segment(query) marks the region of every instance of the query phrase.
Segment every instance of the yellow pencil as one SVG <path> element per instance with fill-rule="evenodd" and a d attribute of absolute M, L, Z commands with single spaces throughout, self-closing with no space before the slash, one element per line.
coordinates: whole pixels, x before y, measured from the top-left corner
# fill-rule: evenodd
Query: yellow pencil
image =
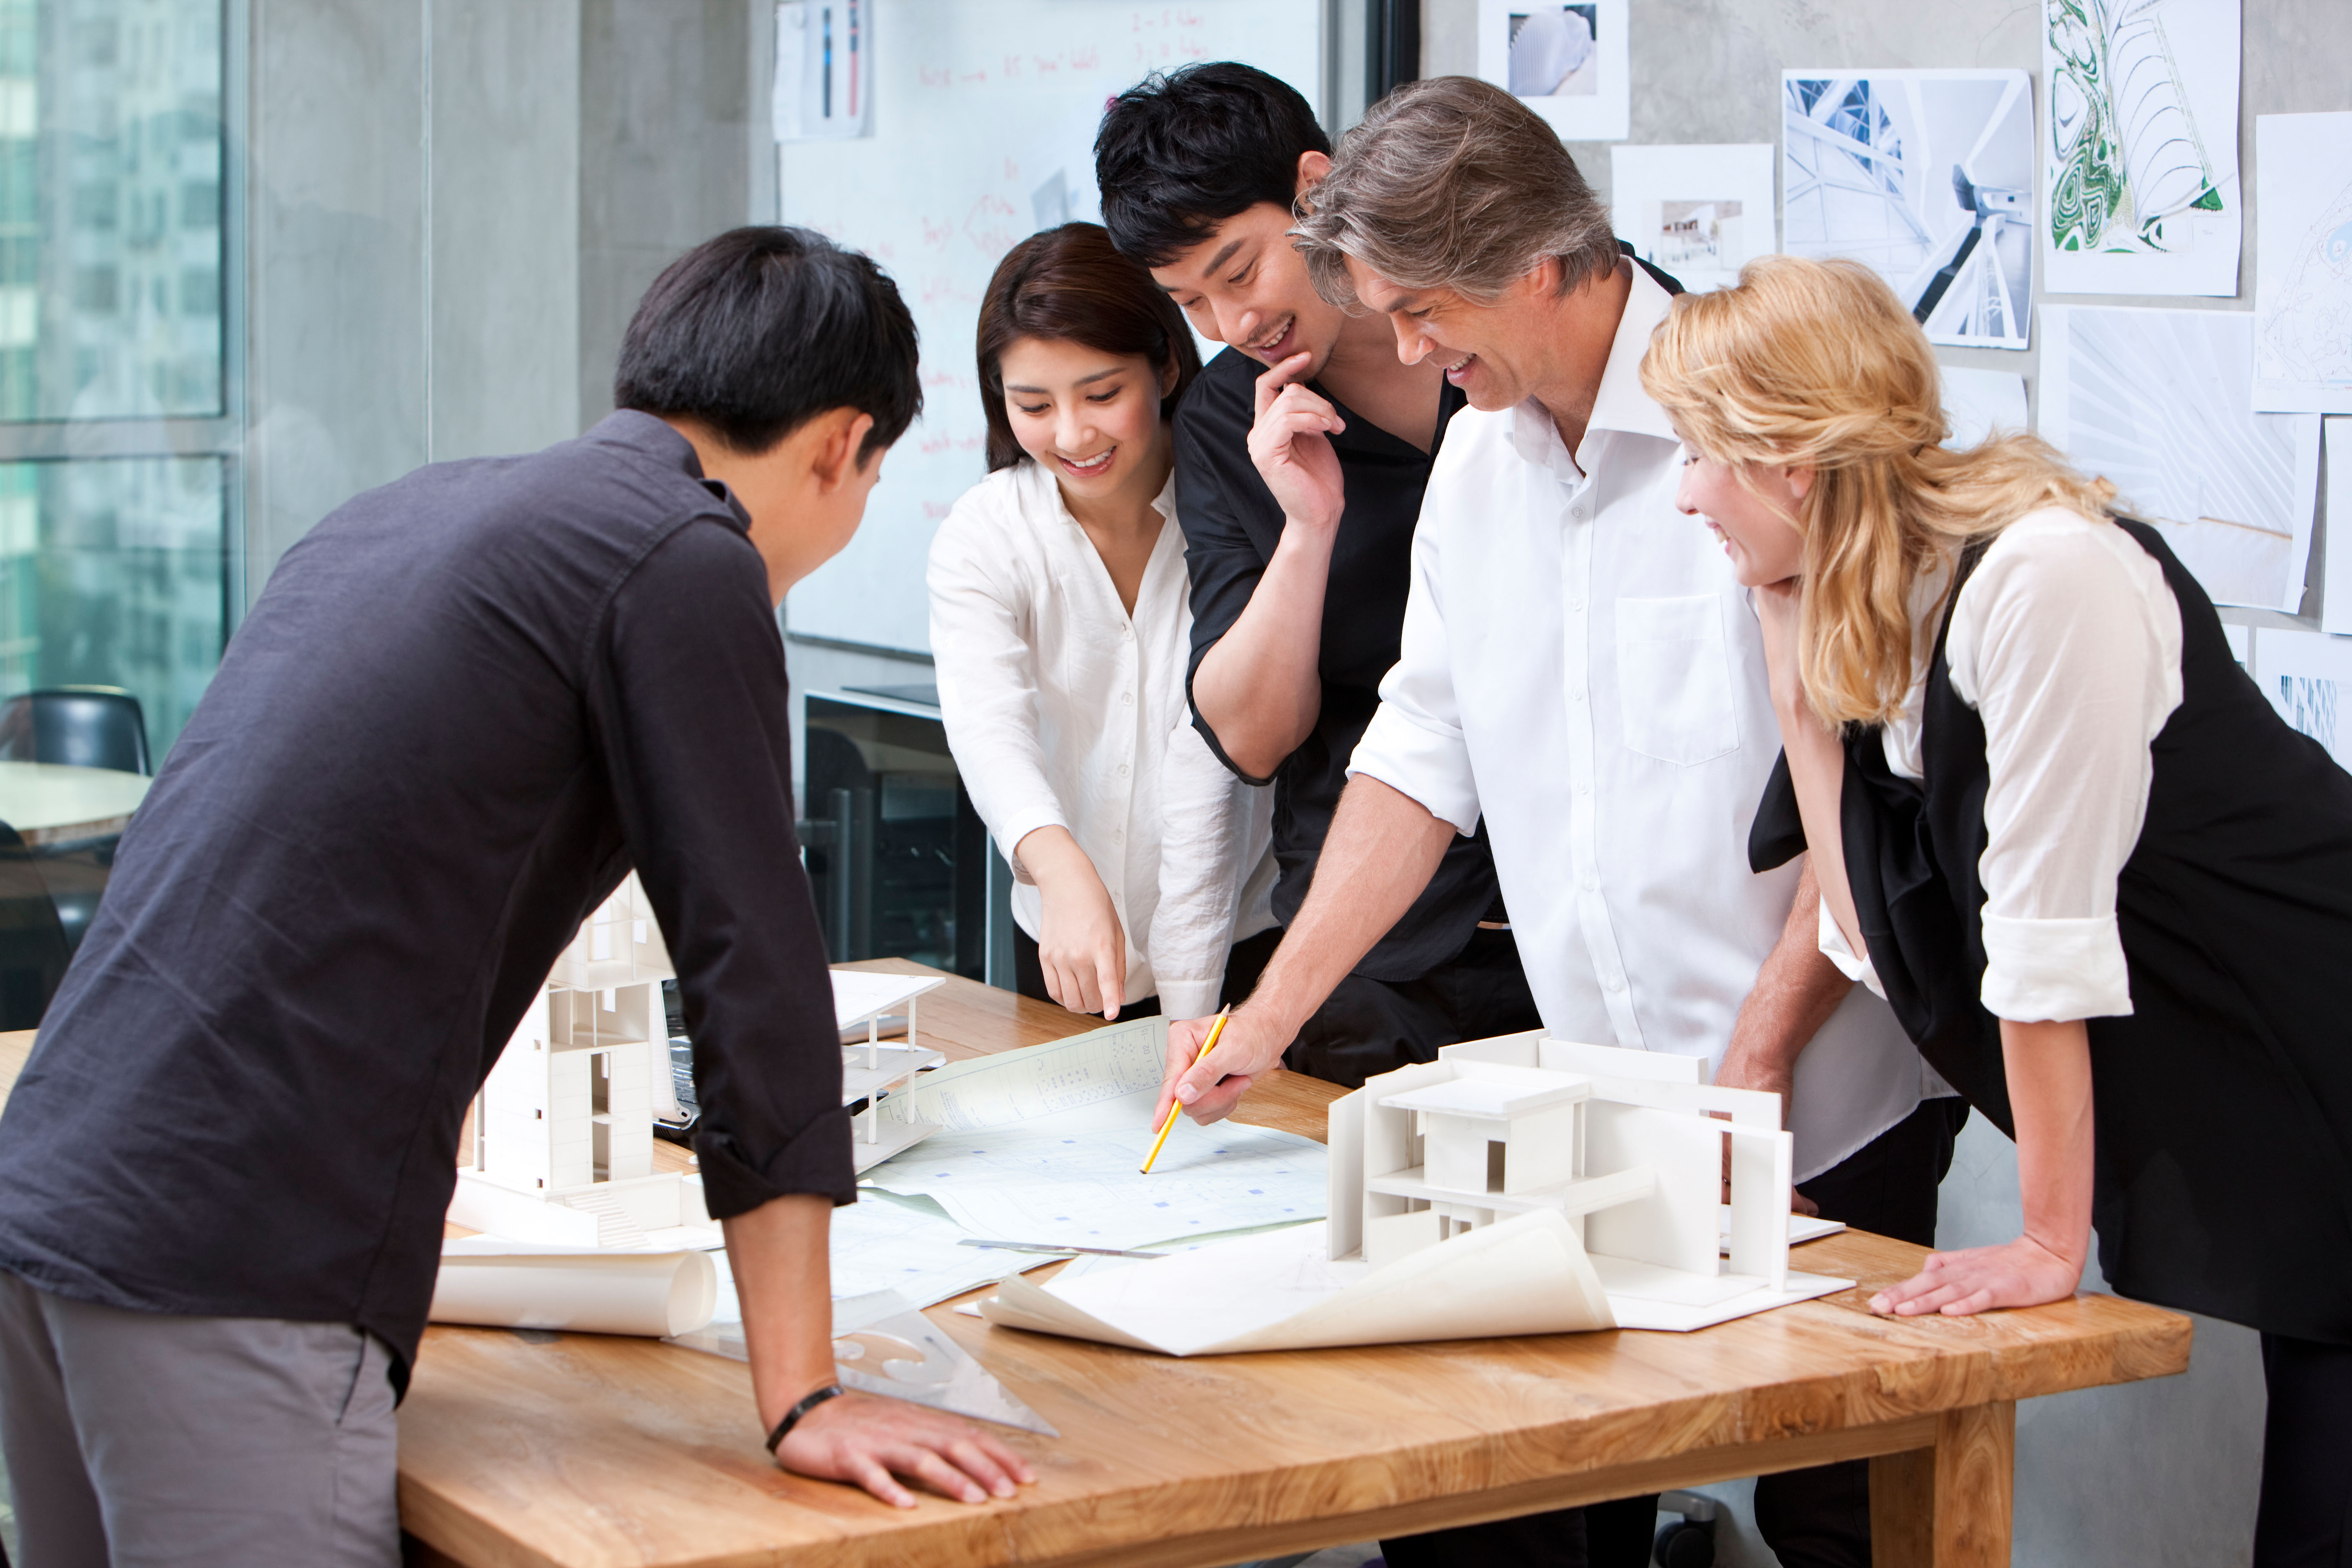
<path fill-rule="evenodd" d="M 1155 1142 L 1140 1169 L 1141 1173 L 1149 1173 L 1159 1153 L 1164 1145 L 1182 1108 L 1181 1101 L 1171 1100 L 1168 1115 L 1160 1127 Z M 1222 1009 L 1192 1065 L 1197 1066 L 1215 1047 L 1230 1012 L 1229 1005 Z"/>

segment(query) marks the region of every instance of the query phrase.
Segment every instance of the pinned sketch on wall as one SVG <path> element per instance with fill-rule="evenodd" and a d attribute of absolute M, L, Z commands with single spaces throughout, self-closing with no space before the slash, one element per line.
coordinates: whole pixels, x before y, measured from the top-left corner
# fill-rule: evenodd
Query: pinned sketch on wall
<path fill-rule="evenodd" d="M 2023 432 L 2031 430 L 2024 380 L 2019 374 L 1941 365 L 1941 398 L 1951 433 L 1943 445 L 1958 451 L 1980 444 L 1995 431 Z"/>
<path fill-rule="evenodd" d="M 776 57 L 772 101 L 773 137 L 778 142 L 852 138 L 868 135 L 872 124 L 874 0 L 784 0 L 777 5 Z"/>
<path fill-rule="evenodd" d="M 2352 635 L 2352 418 L 2333 417 L 2324 420 L 2327 484 L 2323 515 L 2332 528 L 2331 542 L 2342 540 L 2342 546 L 2327 551 L 2322 601 L 2322 629 L 2328 634 Z"/>
<path fill-rule="evenodd" d="M 2352 770 L 2352 639 L 2315 633 L 2261 627 L 2255 629 L 2255 679 L 2266 698 L 2292 728 L 2319 742 L 2339 765 Z"/>
<path fill-rule="evenodd" d="M 2352 414 L 2352 111 L 2257 117 L 2256 122 L 2258 225 L 2254 408 Z"/>
<path fill-rule="evenodd" d="M 962 492 L 985 477 L 985 426 L 972 355 L 980 302 L 994 268 L 1011 247 L 1038 230 L 1100 216 L 1091 146 L 1108 100 L 1152 71 L 1212 58 L 1244 61 L 1290 83 L 1318 107 L 1324 71 L 1322 0 L 1191 0 L 1181 5 L 1082 0 L 859 0 L 860 111 L 871 111 L 871 134 L 845 140 L 782 140 L 776 150 L 781 218 L 870 255 L 896 280 L 921 337 L 923 414 L 889 452 L 855 540 L 792 592 L 785 618 L 794 633 L 923 652 L 929 647 L 923 566 L 935 528 Z M 838 52 L 845 0 L 801 0 L 805 11 L 834 6 Z"/>
<path fill-rule="evenodd" d="M 2245 396 L 2252 364 L 2253 317 L 2242 311 L 2045 306 L 2041 393 L 2041 433 L 2084 470 L 2112 481 L 2130 510 L 2160 527 L 2172 549 L 2216 603 L 2294 612 L 2300 608 L 2315 507 L 2320 433 L 2318 416 L 2253 413 Z"/>
<path fill-rule="evenodd" d="M 1636 255 L 1679 279 L 1689 291 L 1703 292 L 1730 286 L 1747 259 L 1776 250 L 1773 146 L 1765 144 L 1657 146 L 1621 144 L 1611 147 L 1613 226 L 1618 236 L 1633 246 Z"/>
<path fill-rule="evenodd" d="M 2030 81 L 2021 69 L 1783 72 L 1782 250 L 1801 256 L 1853 258 L 1877 269 L 1937 343 L 2022 350 L 2028 342 L 2033 124 Z"/>
<path fill-rule="evenodd" d="M 2242 0 L 2047 0 L 2042 58 L 2050 98 L 2050 136 L 2042 150 L 2044 205 L 2039 224 L 2046 289 L 2053 291 L 2235 296 L 2243 215 L 2237 148 Z"/>
<path fill-rule="evenodd" d="M 1507 89 L 1551 124 L 1563 141 L 1616 141 L 1630 134 L 1629 0 L 1479 0 L 1478 72 L 1480 79 Z"/>

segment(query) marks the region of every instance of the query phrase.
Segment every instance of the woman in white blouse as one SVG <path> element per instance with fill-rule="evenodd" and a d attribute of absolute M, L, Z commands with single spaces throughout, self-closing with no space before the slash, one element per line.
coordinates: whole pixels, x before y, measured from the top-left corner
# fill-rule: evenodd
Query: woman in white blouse
<path fill-rule="evenodd" d="M 969 794 L 1013 867 L 1018 988 L 1084 1013 L 1196 1016 L 1215 1011 L 1223 993 L 1252 983 L 1274 945 L 1268 792 L 1250 790 L 1216 762 L 1188 721 L 1186 682 L 1191 619 L 1181 531 L 1174 521 L 1171 417 L 1200 362 L 1180 312 L 1145 270 L 1113 249 L 1100 226 L 1073 223 L 1024 240 L 1000 264 L 982 303 L 977 346 L 991 475 L 959 500 L 934 537 L 929 564 L 931 638 L 948 738 Z"/>
<path fill-rule="evenodd" d="M 1685 439 L 1682 505 L 1715 528 L 1761 616 L 1788 765 L 1759 813 L 1750 857 L 1770 864 L 1810 846 L 1822 895 L 1822 951 L 1889 999 L 1930 1062 L 2018 1141 L 2025 1233 L 2009 1244 L 1931 1255 L 1920 1275 L 1872 1299 L 1880 1312 L 1958 1314 L 2063 1300 L 2081 1281 L 2095 1225 L 2106 1281 L 2124 1293 L 2261 1330 L 2270 1400 L 2256 1568 L 2352 1558 L 2352 776 L 2284 724 L 2231 658 L 2211 604 L 2151 525 L 2108 509 L 2114 488 L 2074 473 L 2034 437 L 2010 434 L 1951 452 L 1927 340 L 1885 284 L 1862 265 L 1775 257 L 1749 264 L 1738 289 L 1683 299 L 1654 337 L 1642 376 Z"/>

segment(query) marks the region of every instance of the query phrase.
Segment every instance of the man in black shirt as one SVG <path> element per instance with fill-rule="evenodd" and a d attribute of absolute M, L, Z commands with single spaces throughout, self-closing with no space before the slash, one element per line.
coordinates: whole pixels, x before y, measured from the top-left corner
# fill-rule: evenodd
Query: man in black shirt
<path fill-rule="evenodd" d="M 584 437 L 530 457 L 436 465 L 350 501 L 286 554 L 122 843 L 112 884 L 0 1123 L 0 1426 L 29 1560 L 384 1565 L 397 1561 L 392 1405 L 416 1352 L 433 1289 L 464 1110 L 579 922 L 635 867 L 677 962 L 704 1113 L 698 1145 L 709 1210 L 723 1224 L 744 1310 L 759 1418 L 781 1463 L 912 1505 L 892 1470 L 973 1502 L 1030 1478 L 1015 1456 L 964 1422 L 834 1387 L 826 1244 L 829 1210 L 856 1193 L 829 982 L 792 824 L 784 657 L 773 611 L 787 587 L 847 542 L 888 447 L 919 407 L 913 323 L 872 262 L 796 229 L 738 229 L 681 258 L 649 290 L 625 336 L 613 415 Z"/>
<path fill-rule="evenodd" d="M 1176 484 L 1194 609 L 1190 689 L 1197 727 L 1217 755 L 1242 778 L 1275 785 L 1276 915 L 1286 925 L 1303 903 L 1358 741 L 1378 705 L 1377 686 L 1396 659 L 1409 584 L 1411 542 L 1432 459 L 1462 398 L 1433 363 L 1402 364 L 1388 324 L 1375 316 L 1350 317 L 1318 298 L 1288 237 L 1292 205 L 1329 166 L 1330 145 L 1303 99 L 1285 83 L 1249 67 L 1218 61 L 1152 77 L 1113 101 L 1096 143 L 1105 224 L 1118 247 L 1148 266 L 1202 335 L 1229 344 L 1198 376 L 1176 416 Z M 1539 1022 L 1502 908 L 1484 829 L 1452 843 L 1425 890 L 1300 1031 L 1288 1065 L 1351 1087 L 1457 1041 L 1537 1027 Z M 1319 488 L 1291 481 L 1301 461 L 1341 475 L 1346 504 L 1335 513 L 1311 500 Z"/>

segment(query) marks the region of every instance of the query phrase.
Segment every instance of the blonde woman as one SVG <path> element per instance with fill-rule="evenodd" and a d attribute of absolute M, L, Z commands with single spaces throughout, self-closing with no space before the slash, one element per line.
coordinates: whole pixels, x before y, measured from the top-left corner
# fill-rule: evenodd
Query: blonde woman
<path fill-rule="evenodd" d="M 2345 1003 L 2352 997 L 2352 778 L 2279 720 L 2230 655 L 2213 606 L 2152 527 L 2108 510 L 2113 488 L 2074 473 L 2034 437 L 2000 435 L 1969 451 L 1950 451 L 1927 340 L 1883 283 L 1861 265 L 1774 257 L 1750 264 L 1736 289 L 1678 300 L 1643 360 L 1643 383 L 1671 415 L 1687 447 L 1679 502 L 1712 526 L 1758 605 L 1786 750 L 1750 847 L 1760 864 L 1811 847 L 1822 897 L 1822 951 L 1888 998 L 1930 1063 L 2018 1140 L 2025 1234 L 2005 1245 L 1932 1255 L 1920 1275 L 1874 1298 L 1880 1312 L 1961 1314 L 2063 1299 L 2078 1285 L 2095 1224 L 2106 1280 L 2123 1293 L 2261 1330 L 2271 1402 L 2256 1565 L 2344 1562 L 2352 1475 L 2352 1074 Z"/>

